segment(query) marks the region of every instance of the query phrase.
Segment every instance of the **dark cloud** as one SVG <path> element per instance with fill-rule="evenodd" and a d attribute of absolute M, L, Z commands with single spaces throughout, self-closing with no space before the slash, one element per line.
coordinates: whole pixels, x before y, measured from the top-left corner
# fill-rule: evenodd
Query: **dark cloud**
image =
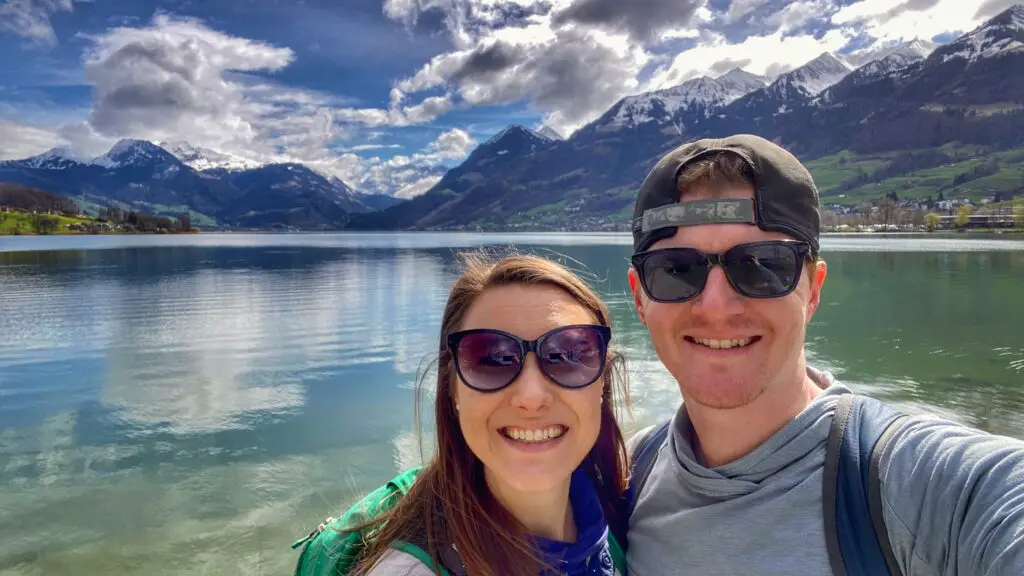
<path fill-rule="evenodd" d="M 828 27 L 831 15 L 836 9 L 835 0 L 735 0 L 715 15 L 715 31 L 721 33 L 730 43 L 742 43 L 747 37 L 769 35 L 781 29 L 785 37 Z M 810 25 L 815 20 L 819 20 L 822 24 Z"/>
<path fill-rule="evenodd" d="M 975 14 L 975 19 L 988 19 L 996 15 L 1013 6 L 1020 4 L 1021 0 L 986 0 L 979 8 Z"/>
<path fill-rule="evenodd" d="M 440 2 L 433 0 L 385 0 L 383 7 L 384 16 L 401 23 L 418 34 L 434 34 L 447 30 L 452 36 L 457 46 L 464 47 L 469 39 L 481 38 L 498 29 L 524 27 L 528 25 L 533 17 L 549 13 L 552 8 L 551 0 L 542 0 L 526 5 L 511 0 L 483 4 L 470 0 L 447 0 Z"/>
<path fill-rule="evenodd" d="M 476 79 L 496 73 L 509 68 L 525 60 L 528 55 L 528 50 L 524 46 L 512 45 L 502 41 L 498 41 L 490 45 L 477 47 L 470 55 L 463 65 L 453 76 L 454 80 Z"/>
<path fill-rule="evenodd" d="M 905 12 L 922 11 L 929 9 L 938 4 L 940 0 L 905 0 L 905 1 L 890 9 L 878 18 L 879 22 L 884 23 L 896 17 Z"/>
<path fill-rule="evenodd" d="M 793 70 L 796 66 L 790 64 L 780 63 L 773 63 L 767 67 L 764 76 L 771 78 L 774 78 L 782 74 Z"/>
<path fill-rule="evenodd" d="M 633 53 L 623 54 L 614 48 L 602 43 L 586 30 L 564 28 L 557 31 L 554 40 L 540 44 L 514 46 L 499 42 L 475 49 L 468 54 L 452 53 L 435 59 L 413 78 L 399 85 L 415 93 L 442 83 L 449 83 L 455 86 L 461 99 L 471 105 L 498 105 L 526 101 L 541 110 L 553 111 L 548 124 L 560 131 L 573 128 L 599 114 L 632 88 L 629 81 L 634 80 L 641 64 Z"/>
<path fill-rule="evenodd" d="M 578 23 L 627 33 L 637 41 L 647 42 L 657 38 L 660 33 L 666 30 L 682 27 L 689 23 L 697 9 L 705 4 L 705 0 L 577 0 L 566 8 L 554 15 L 553 21 L 557 26 L 569 23 Z"/>
<path fill-rule="evenodd" d="M 726 73 L 735 68 L 743 68 L 750 65 L 752 61 L 751 59 L 732 59 L 728 58 L 716 62 L 709 67 L 711 72 L 715 77 Z"/>
<path fill-rule="evenodd" d="M 176 45 L 155 38 L 136 40 L 113 48 L 87 64 L 86 75 L 96 88 L 96 96 L 90 120 L 98 131 L 111 134 L 130 133 L 140 128 L 140 124 L 151 126 L 161 124 L 170 117 L 193 113 L 198 103 L 198 94 L 201 90 L 196 76 L 198 68 L 194 56 L 179 50 Z"/>

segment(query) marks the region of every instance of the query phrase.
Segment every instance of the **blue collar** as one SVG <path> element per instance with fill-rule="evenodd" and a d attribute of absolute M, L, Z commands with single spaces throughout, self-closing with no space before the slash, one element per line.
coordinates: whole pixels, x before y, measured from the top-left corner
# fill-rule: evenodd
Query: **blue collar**
<path fill-rule="evenodd" d="M 608 527 L 602 506 L 596 490 L 587 474 L 578 467 L 571 475 L 569 497 L 578 534 L 577 541 L 572 543 L 557 541 L 541 537 L 533 537 L 534 541 L 547 563 L 558 568 L 561 573 L 575 574 L 581 572 L 588 560 L 607 548 Z M 593 562 L 600 562 L 601 558 L 594 558 Z"/>

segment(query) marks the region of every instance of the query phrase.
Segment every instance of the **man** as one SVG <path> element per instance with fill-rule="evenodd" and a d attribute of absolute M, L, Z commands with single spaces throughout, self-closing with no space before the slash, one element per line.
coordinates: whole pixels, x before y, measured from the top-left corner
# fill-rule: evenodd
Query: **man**
<path fill-rule="evenodd" d="M 661 159 L 642 185 L 634 211 L 634 256 L 629 278 L 638 315 L 648 328 L 657 355 L 679 384 L 684 402 L 654 446 L 649 473 L 637 486 L 629 529 L 628 565 L 630 576 L 696 575 L 700 576 L 870 574 L 990 576 L 1024 576 L 1024 442 L 992 435 L 928 416 L 906 416 L 881 449 L 874 500 L 883 536 L 876 545 L 890 551 L 890 571 L 855 566 L 858 554 L 836 551 L 849 545 L 849 533 L 835 534 L 826 504 L 837 499 L 856 512 L 844 484 L 830 494 L 827 473 L 835 477 L 838 464 L 826 471 L 826 455 L 840 399 L 853 400 L 850 389 L 805 364 L 805 329 L 819 305 L 828 267 L 819 257 L 819 199 L 811 176 L 795 157 L 771 142 L 755 136 L 741 135 L 684 144 Z M 867 546 L 873 523 L 869 519 L 857 539 Z M 836 434 L 846 433 L 845 421 L 837 417 Z M 863 411 L 865 422 L 875 412 Z"/>

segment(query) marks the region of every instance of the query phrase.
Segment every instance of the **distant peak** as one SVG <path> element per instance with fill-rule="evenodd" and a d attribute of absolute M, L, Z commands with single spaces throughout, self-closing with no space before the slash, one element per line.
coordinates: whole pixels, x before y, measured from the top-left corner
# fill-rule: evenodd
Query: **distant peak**
<path fill-rule="evenodd" d="M 156 160 L 177 160 L 173 155 L 161 147 L 148 141 L 128 138 L 124 138 L 119 141 L 104 155 L 93 160 L 92 163 L 109 168 L 116 168 L 129 165 L 137 165 L 147 163 Z"/>
<path fill-rule="evenodd" d="M 125 138 L 120 140 L 113 146 L 109 152 L 111 155 L 138 148 L 158 148 L 156 145 L 144 140 L 133 139 L 129 138 Z"/>
<path fill-rule="evenodd" d="M 263 163 L 232 154 L 206 148 L 194 146 L 187 142 L 180 141 L 176 142 L 162 142 L 158 144 L 181 162 L 197 171 L 201 171 L 220 168 L 230 171 L 237 171 L 257 168 L 263 165 Z"/>
<path fill-rule="evenodd" d="M 955 58 L 962 58 L 972 61 L 981 58 L 998 57 L 1009 52 L 1018 52 L 1024 44 L 1019 38 L 1024 29 L 1024 5 L 1018 4 L 1003 11 L 956 40 L 937 49 L 929 58 L 935 58 L 943 62 Z"/>
<path fill-rule="evenodd" d="M 551 138 L 544 136 L 520 124 L 511 124 L 500 131 L 484 144 L 490 144 L 495 143 L 512 136 L 521 135 L 543 140 L 551 140 Z"/>
<path fill-rule="evenodd" d="M 58 145 L 37 156 L 37 158 L 60 158 L 75 159 L 74 155 L 69 147 L 65 145 Z"/>
<path fill-rule="evenodd" d="M 35 168 L 53 168 L 64 167 L 75 164 L 81 163 L 78 157 L 72 152 L 70 148 L 64 145 L 58 145 L 40 154 L 20 161 L 25 165 Z"/>
<path fill-rule="evenodd" d="M 1019 30 L 1024 30 L 1024 4 L 1016 4 L 990 19 L 990 23 L 1007 26 Z"/>
<path fill-rule="evenodd" d="M 564 140 L 564 136 L 559 132 L 553 128 L 547 125 L 543 125 L 535 132 L 538 134 L 545 137 L 555 140 Z"/>
<path fill-rule="evenodd" d="M 758 76 L 745 70 L 739 67 L 734 67 L 725 73 L 720 75 L 715 79 L 719 79 L 735 77 L 756 77 Z"/>
<path fill-rule="evenodd" d="M 733 84 L 742 87 L 746 87 L 751 90 L 755 88 L 763 87 L 769 84 L 768 78 L 752 73 L 737 67 L 717 77 L 715 81 L 721 84 Z"/>
<path fill-rule="evenodd" d="M 979 26 L 975 31 L 980 30 L 998 27 L 999 28 L 1008 28 L 1019 31 L 1024 31 L 1024 4 L 1016 4 L 990 18 Z"/>
<path fill-rule="evenodd" d="M 850 70 L 850 65 L 829 52 L 824 52 L 804 66 L 826 65 L 829 66 L 838 66 Z"/>
<path fill-rule="evenodd" d="M 1020 20 L 1024 24 L 1024 4 L 1015 4 L 1003 12 L 1001 15 L 1013 16 Z"/>

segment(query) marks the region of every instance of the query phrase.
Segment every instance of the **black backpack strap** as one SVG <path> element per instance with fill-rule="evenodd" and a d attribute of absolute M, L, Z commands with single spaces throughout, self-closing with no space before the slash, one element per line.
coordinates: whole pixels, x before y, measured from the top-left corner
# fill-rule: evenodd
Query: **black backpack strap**
<path fill-rule="evenodd" d="M 660 448 L 666 440 L 671 422 L 671 419 L 647 432 L 640 440 L 630 457 L 630 473 L 629 486 L 627 490 L 628 510 L 628 515 L 631 516 L 635 507 L 636 500 L 640 495 L 650 473 Z"/>
<path fill-rule="evenodd" d="M 869 510 L 873 526 L 890 573 L 894 576 L 902 576 L 902 572 L 896 560 L 886 527 L 883 512 L 883 502 L 881 492 L 881 460 L 886 446 L 908 416 L 902 413 L 887 425 L 878 440 L 871 453 L 868 482 Z"/>
<path fill-rule="evenodd" d="M 823 483 L 823 513 L 827 549 L 833 574 L 837 576 L 902 576 L 889 540 L 882 513 L 880 463 L 885 446 L 904 419 L 904 415 L 882 403 L 866 397 L 845 394 L 840 397 L 828 438 Z"/>
<path fill-rule="evenodd" d="M 852 405 L 852 395 L 844 394 L 840 398 L 834 415 L 827 442 L 823 479 L 823 513 L 826 545 L 833 576 L 847 576 L 843 560 L 837 524 L 837 491 L 838 471 L 840 456 L 840 447 L 843 441 Z"/>
<path fill-rule="evenodd" d="M 426 533 L 414 535 L 406 540 L 393 543 L 392 547 L 415 557 L 431 569 L 445 576 L 467 576 L 467 572 L 458 553 L 454 543 L 447 543 L 442 549 L 440 555 L 440 565 L 439 570 L 435 570 L 435 565 L 429 553 Z"/>

